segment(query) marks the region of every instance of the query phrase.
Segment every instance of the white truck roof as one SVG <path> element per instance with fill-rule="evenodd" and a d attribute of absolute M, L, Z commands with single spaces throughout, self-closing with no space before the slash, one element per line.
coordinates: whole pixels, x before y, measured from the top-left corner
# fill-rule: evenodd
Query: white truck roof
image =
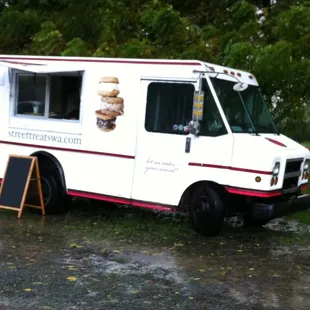
<path fill-rule="evenodd" d="M 186 60 L 174 59 L 148 59 L 126 58 L 114 58 L 92 57 L 80 57 L 58 56 L 12 55 L 0 55 L 0 63 L 7 62 L 11 68 L 22 69 L 24 64 L 39 65 L 48 64 L 50 61 L 57 63 L 52 65 L 54 67 L 47 70 L 38 69 L 37 72 L 48 73 L 45 71 L 54 72 L 76 70 L 80 66 L 83 71 L 85 68 L 85 64 L 104 63 L 147 65 L 191 66 L 200 67 L 202 71 L 208 71 L 211 77 L 216 75 L 216 73 L 221 73 L 218 78 L 231 80 L 232 81 L 238 81 L 249 84 L 258 85 L 256 78 L 252 73 L 246 71 L 193 59 Z M 64 62 L 68 63 L 64 67 Z M 31 67 L 32 72 L 35 70 Z"/>

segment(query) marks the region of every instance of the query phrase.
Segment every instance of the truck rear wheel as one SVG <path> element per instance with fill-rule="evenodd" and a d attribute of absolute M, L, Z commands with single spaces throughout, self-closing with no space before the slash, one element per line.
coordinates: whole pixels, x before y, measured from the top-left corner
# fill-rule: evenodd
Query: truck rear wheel
<path fill-rule="evenodd" d="M 217 235 L 220 233 L 223 227 L 225 214 L 224 204 L 221 199 L 219 194 L 212 188 L 206 184 L 201 184 L 195 191 L 192 197 L 192 200 L 190 204 L 190 211 L 193 228 L 199 233 L 205 236 L 209 237 Z"/>
<path fill-rule="evenodd" d="M 61 184 L 59 176 L 57 172 L 51 168 L 46 165 L 41 165 L 40 168 L 41 185 L 42 189 L 44 203 L 45 209 L 46 214 L 59 214 L 67 212 L 71 206 L 71 198 L 66 194 L 65 190 Z M 36 197 L 30 197 L 30 200 L 35 200 L 38 204 L 38 194 L 36 193 Z M 29 211 L 32 212 L 39 211 L 35 209 L 29 208 Z M 35 193 L 33 190 L 32 194 Z"/>

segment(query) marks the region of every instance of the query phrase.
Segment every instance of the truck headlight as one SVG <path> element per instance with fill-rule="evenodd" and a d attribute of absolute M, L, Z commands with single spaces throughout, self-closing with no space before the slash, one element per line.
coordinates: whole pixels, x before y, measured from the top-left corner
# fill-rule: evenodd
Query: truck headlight
<path fill-rule="evenodd" d="M 304 165 L 304 171 L 308 171 L 309 167 L 309 159 L 306 159 Z"/>
<path fill-rule="evenodd" d="M 273 176 L 277 176 L 279 174 L 280 170 L 280 162 L 276 162 L 272 172 Z"/>

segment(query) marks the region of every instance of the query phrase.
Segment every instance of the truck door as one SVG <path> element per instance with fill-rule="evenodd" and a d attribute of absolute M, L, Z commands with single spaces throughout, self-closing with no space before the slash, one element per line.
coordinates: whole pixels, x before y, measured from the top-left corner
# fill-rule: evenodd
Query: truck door
<path fill-rule="evenodd" d="M 193 103 L 196 80 L 142 80 L 140 91 L 139 118 L 138 122 L 137 135 L 136 162 L 133 183 L 132 199 L 170 205 L 177 205 L 184 190 L 193 182 L 207 179 L 208 174 L 206 169 L 195 166 L 195 163 L 204 163 L 209 164 L 215 179 L 217 174 L 212 170 L 212 166 L 219 165 L 219 159 L 222 166 L 229 166 L 231 160 L 232 138 L 228 134 L 219 114 L 211 93 L 205 95 L 206 96 L 204 111 L 208 110 L 208 114 L 204 116 L 204 120 L 201 124 L 201 135 L 197 137 L 190 134 L 188 126 L 193 117 Z M 208 87 L 205 78 L 203 85 L 206 94 Z"/>

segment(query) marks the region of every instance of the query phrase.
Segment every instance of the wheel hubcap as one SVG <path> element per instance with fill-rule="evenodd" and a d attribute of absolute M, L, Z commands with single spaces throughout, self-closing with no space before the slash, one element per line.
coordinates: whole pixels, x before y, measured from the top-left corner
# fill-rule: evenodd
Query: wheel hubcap
<path fill-rule="evenodd" d="M 43 177 L 42 179 L 41 177 L 41 183 L 43 198 L 45 207 L 49 202 L 50 202 L 52 193 L 51 188 L 51 187 L 48 181 Z"/>
<path fill-rule="evenodd" d="M 193 212 L 193 215 L 194 219 L 196 222 L 204 225 L 205 223 L 205 219 L 206 213 L 210 211 L 210 204 L 207 196 L 200 196 L 199 199 L 196 204 L 194 210 L 195 208 L 195 212 Z"/>

